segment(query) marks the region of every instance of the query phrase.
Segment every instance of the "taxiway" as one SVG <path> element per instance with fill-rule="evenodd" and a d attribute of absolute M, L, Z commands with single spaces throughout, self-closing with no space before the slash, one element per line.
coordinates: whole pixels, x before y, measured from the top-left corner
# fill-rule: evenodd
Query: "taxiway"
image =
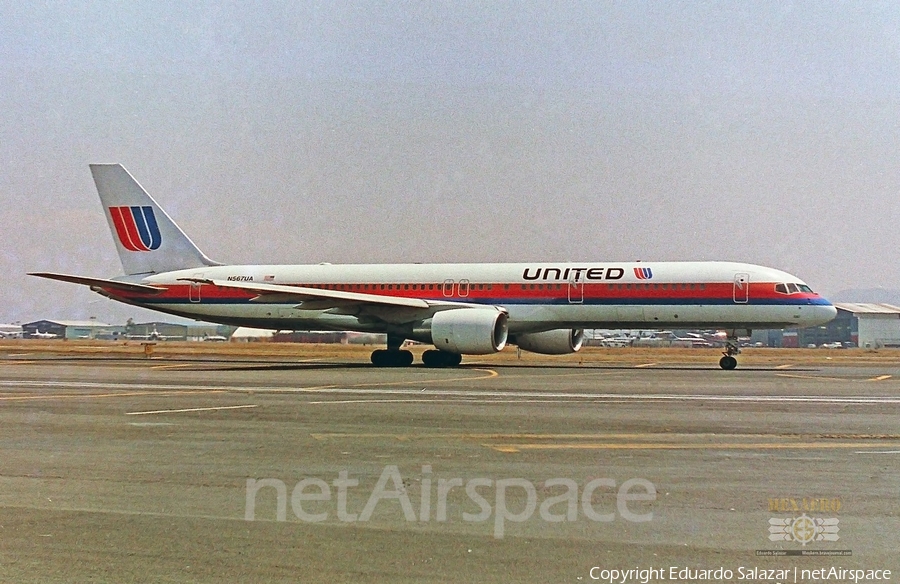
<path fill-rule="evenodd" d="M 592 567 L 826 567 L 897 568 L 900 498 L 900 364 L 889 361 L 828 368 L 774 365 L 723 372 L 711 366 L 476 363 L 453 369 L 376 369 L 362 363 L 323 359 L 183 358 L 137 359 L 7 353 L 0 361 L 0 581 L 151 581 L 588 582 Z M 771 541 L 773 522 L 801 516 L 837 521 L 831 540 Z M 851 550 L 850 557 L 760 557 L 756 550 Z M 617 497 L 626 482 L 631 486 L 624 503 Z M 823 507 L 790 511 L 790 504 Z M 373 492 L 384 495 L 369 509 Z"/>

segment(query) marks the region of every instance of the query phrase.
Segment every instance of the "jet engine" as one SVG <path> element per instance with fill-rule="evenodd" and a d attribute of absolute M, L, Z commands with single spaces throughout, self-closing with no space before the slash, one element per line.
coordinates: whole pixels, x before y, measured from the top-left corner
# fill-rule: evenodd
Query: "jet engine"
<path fill-rule="evenodd" d="M 515 334 L 514 341 L 521 349 L 531 352 L 543 354 L 554 355 L 573 353 L 579 351 L 582 346 L 584 338 L 584 329 L 558 329 L 539 333 Z"/>
<path fill-rule="evenodd" d="M 488 354 L 500 351 L 505 347 L 508 335 L 507 321 L 509 316 L 500 310 L 473 308 L 461 308 L 436 312 L 431 320 L 431 340 L 437 349 L 456 354 Z"/>

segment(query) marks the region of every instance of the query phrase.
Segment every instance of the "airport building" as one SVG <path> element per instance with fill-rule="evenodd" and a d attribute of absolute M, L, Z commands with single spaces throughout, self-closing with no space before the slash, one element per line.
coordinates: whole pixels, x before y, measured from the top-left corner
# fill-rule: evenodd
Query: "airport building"
<path fill-rule="evenodd" d="M 148 340 L 189 341 L 196 341 L 209 339 L 218 340 L 228 340 L 236 327 L 231 327 L 223 325 L 207 324 L 181 324 L 156 321 L 144 323 L 131 323 L 126 326 L 128 339 Z"/>
<path fill-rule="evenodd" d="M 838 317 L 830 325 L 841 320 L 850 320 L 854 336 L 853 341 L 862 348 L 900 347 L 900 307 L 889 304 L 836 303 L 835 305 L 838 309 Z"/>
<path fill-rule="evenodd" d="M 28 323 L 22 325 L 23 337 L 35 339 L 45 338 L 50 339 L 54 338 L 63 339 L 116 339 L 124 336 L 125 327 L 98 322 L 92 319 L 87 321 L 71 320 L 41 320 Z"/>
<path fill-rule="evenodd" d="M 188 332 L 188 327 L 185 325 L 162 322 L 133 323 L 127 326 L 127 337 L 130 339 L 163 340 L 178 340 L 182 341 L 187 340 Z"/>
<path fill-rule="evenodd" d="M 770 347 L 803 348 L 827 346 L 858 347 L 865 348 L 900 347 L 900 307 L 889 304 L 861 303 L 834 303 L 838 311 L 836 318 L 825 325 L 802 329 L 774 330 L 764 330 L 754 331 L 751 341 Z"/>

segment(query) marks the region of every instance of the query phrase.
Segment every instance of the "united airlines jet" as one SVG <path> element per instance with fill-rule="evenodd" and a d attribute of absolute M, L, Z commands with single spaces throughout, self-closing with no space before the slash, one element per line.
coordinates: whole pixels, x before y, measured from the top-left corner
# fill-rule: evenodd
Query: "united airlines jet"
<path fill-rule="evenodd" d="M 288 330 L 330 330 L 386 333 L 387 348 L 374 351 L 370 359 L 375 366 L 409 366 L 414 355 L 401 347 L 407 339 L 434 345 L 421 356 L 425 366 L 458 366 L 463 354 L 478 355 L 499 352 L 510 342 L 524 350 L 544 354 L 567 354 L 581 349 L 584 328 L 713 328 L 726 331 L 728 340 L 720 365 L 724 370 L 737 367 L 738 337 L 756 329 L 816 326 L 834 319 L 837 310 L 797 277 L 772 268 L 733 262 L 623 262 L 590 261 L 575 263 L 540 262 L 489 264 L 285 265 L 225 265 L 209 259 L 120 164 L 94 164 L 90 168 L 126 275 L 107 279 L 41 272 L 30 275 L 85 285 L 110 299 L 174 315 L 229 325 Z"/>

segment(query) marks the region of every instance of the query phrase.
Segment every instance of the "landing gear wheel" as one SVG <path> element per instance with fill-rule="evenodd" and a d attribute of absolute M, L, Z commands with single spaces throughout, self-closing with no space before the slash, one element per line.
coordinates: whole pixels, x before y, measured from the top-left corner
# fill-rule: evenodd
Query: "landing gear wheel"
<path fill-rule="evenodd" d="M 722 369 L 727 370 L 731 370 L 735 369 L 737 365 L 737 361 L 734 355 L 740 354 L 740 347 L 738 343 L 737 335 L 736 331 L 728 336 L 723 353 L 724 356 L 720 359 L 719 364 Z"/>
<path fill-rule="evenodd" d="M 426 350 L 422 356 L 422 361 L 425 366 L 430 367 L 441 367 L 456 366 L 461 363 L 462 355 L 439 350 Z"/>
<path fill-rule="evenodd" d="M 388 350 L 380 349 L 372 352 L 371 357 L 371 363 L 377 367 L 405 367 L 411 365 L 413 361 L 413 356 L 411 352 L 406 350 Z"/>

